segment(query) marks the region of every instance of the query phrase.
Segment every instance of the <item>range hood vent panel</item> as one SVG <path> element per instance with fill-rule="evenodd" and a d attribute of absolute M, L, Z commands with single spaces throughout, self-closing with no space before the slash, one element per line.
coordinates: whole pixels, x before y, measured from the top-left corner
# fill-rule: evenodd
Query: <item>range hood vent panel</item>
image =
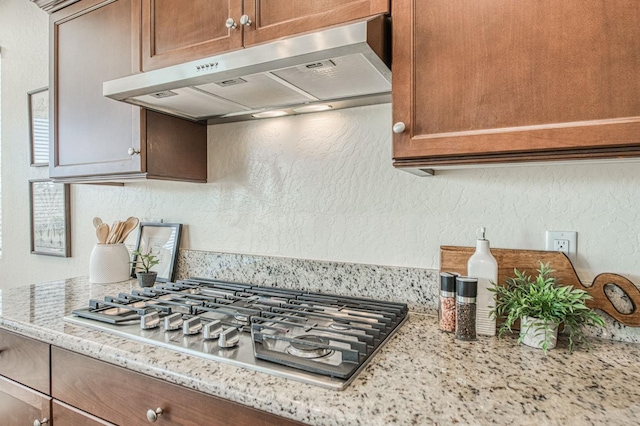
<path fill-rule="evenodd" d="M 383 93 L 391 90 L 391 86 L 388 80 L 361 54 L 355 54 L 331 59 L 332 65 L 319 66 L 312 68 L 301 66 L 292 67 L 272 72 L 277 76 L 291 84 L 301 88 L 315 97 L 322 100 L 359 96 L 376 93 Z"/>
<path fill-rule="evenodd" d="M 170 90 L 178 95 L 157 98 L 151 94 L 134 97 L 129 100 L 137 105 L 197 121 L 203 119 L 212 114 L 219 115 L 249 110 L 251 109 L 223 99 L 214 97 L 213 95 L 188 88 Z M 175 114 L 178 110 L 181 114 Z"/>
<path fill-rule="evenodd" d="M 371 19 L 229 52 L 196 61 L 133 75 L 103 83 L 103 94 L 108 97 L 188 119 L 200 121 L 206 119 L 209 123 L 252 119 L 251 114 L 258 110 L 306 105 L 331 99 L 334 109 L 390 101 L 391 72 L 377 52 L 385 53 L 385 16 L 378 16 Z"/>
<path fill-rule="evenodd" d="M 253 109 L 298 104 L 317 100 L 317 99 L 303 92 L 275 80 L 267 73 L 264 73 L 241 77 L 246 83 L 236 84 L 232 84 L 221 86 L 220 83 L 212 83 L 196 86 L 196 88 L 239 104 L 245 105 Z"/>

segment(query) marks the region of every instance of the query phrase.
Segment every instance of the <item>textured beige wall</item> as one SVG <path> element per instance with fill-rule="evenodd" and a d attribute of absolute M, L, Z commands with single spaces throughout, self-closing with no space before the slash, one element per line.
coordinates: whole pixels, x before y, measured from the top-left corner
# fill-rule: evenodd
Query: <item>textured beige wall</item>
<path fill-rule="evenodd" d="M 640 163 L 629 163 L 477 169 L 442 172 L 431 178 L 419 178 L 391 167 L 391 106 L 386 105 L 209 127 L 209 184 L 158 182 L 128 184 L 124 187 L 72 186 L 72 259 L 50 258 L 29 254 L 27 179 L 40 177 L 43 171 L 29 167 L 26 92 L 47 84 L 47 15 L 25 0 L 0 0 L 0 44 L 3 48 L 2 101 L 2 164 L 4 248 L 0 266 L 2 286 L 87 274 L 89 256 L 95 240 L 90 218 L 97 215 L 109 222 L 132 215 L 186 224 L 182 247 L 197 250 L 260 254 L 351 262 L 438 268 L 438 249 L 441 244 L 473 245 L 477 226 L 485 225 L 493 247 L 543 249 L 545 229 L 578 230 L 579 257 L 576 265 L 582 279 L 588 281 L 597 273 L 608 271 L 627 274 L 640 285 Z"/>

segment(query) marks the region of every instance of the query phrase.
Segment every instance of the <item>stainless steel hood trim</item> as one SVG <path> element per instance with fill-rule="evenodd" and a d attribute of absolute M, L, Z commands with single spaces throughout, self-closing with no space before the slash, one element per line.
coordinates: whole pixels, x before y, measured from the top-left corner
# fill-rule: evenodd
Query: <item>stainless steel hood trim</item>
<path fill-rule="evenodd" d="M 379 16 L 375 18 L 299 36 L 225 53 L 204 59 L 108 81 L 103 84 L 103 94 L 110 98 L 159 110 L 157 106 L 144 105 L 132 98 L 137 96 L 148 95 L 168 90 L 190 87 L 261 73 L 266 73 L 318 61 L 355 54 L 361 54 L 389 84 L 389 88 L 375 94 L 390 92 L 391 71 L 368 43 L 368 32 L 373 28 L 383 30 L 383 17 Z M 169 113 L 186 118 L 194 119 L 194 117 L 175 111 L 164 110 Z"/>

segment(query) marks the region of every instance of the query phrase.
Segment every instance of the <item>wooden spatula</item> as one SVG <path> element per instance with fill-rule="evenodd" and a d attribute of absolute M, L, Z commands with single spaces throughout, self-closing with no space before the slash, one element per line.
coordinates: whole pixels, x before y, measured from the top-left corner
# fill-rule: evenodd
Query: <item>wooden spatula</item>
<path fill-rule="evenodd" d="M 96 233 L 98 241 L 101 244 L 105 244 L 109 235 L 109 226 L 104 223 L 100 223 L 96 229 Z"/>
<path fill-rule="evenodd" d="M 121 230 L 118 242 L 120 243 L 124 242 L 131 231 L 132 231 L 138 226 L 139 222 L 138 218 L 134 217 L 130 217 L 125 220 L 122 230 L 121 228 Z"/>

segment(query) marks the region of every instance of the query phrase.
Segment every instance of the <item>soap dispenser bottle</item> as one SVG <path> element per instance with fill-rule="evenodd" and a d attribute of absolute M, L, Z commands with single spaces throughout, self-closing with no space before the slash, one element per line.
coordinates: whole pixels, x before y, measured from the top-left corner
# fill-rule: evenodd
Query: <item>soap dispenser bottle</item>
<path fill-rule="evenodd" d="M 496 336 L 496 319 L 491 317 L 489 313 L 495 306 L 495 293 L 488 290 L 492 286 L 491 282 L 497 283 L 498 268 L 496 258 L 491 254 L 489 242 L 485 237 L 486 231 L 486 227 L 482 227 L 476 231 L 477 238 L 476 249 L 474 254 L 469 258 L 467 266 L 467 275 L 478 279 L 477 288 L 477 303 L 476 330 L 478 335 L 491 336 Z"/>

